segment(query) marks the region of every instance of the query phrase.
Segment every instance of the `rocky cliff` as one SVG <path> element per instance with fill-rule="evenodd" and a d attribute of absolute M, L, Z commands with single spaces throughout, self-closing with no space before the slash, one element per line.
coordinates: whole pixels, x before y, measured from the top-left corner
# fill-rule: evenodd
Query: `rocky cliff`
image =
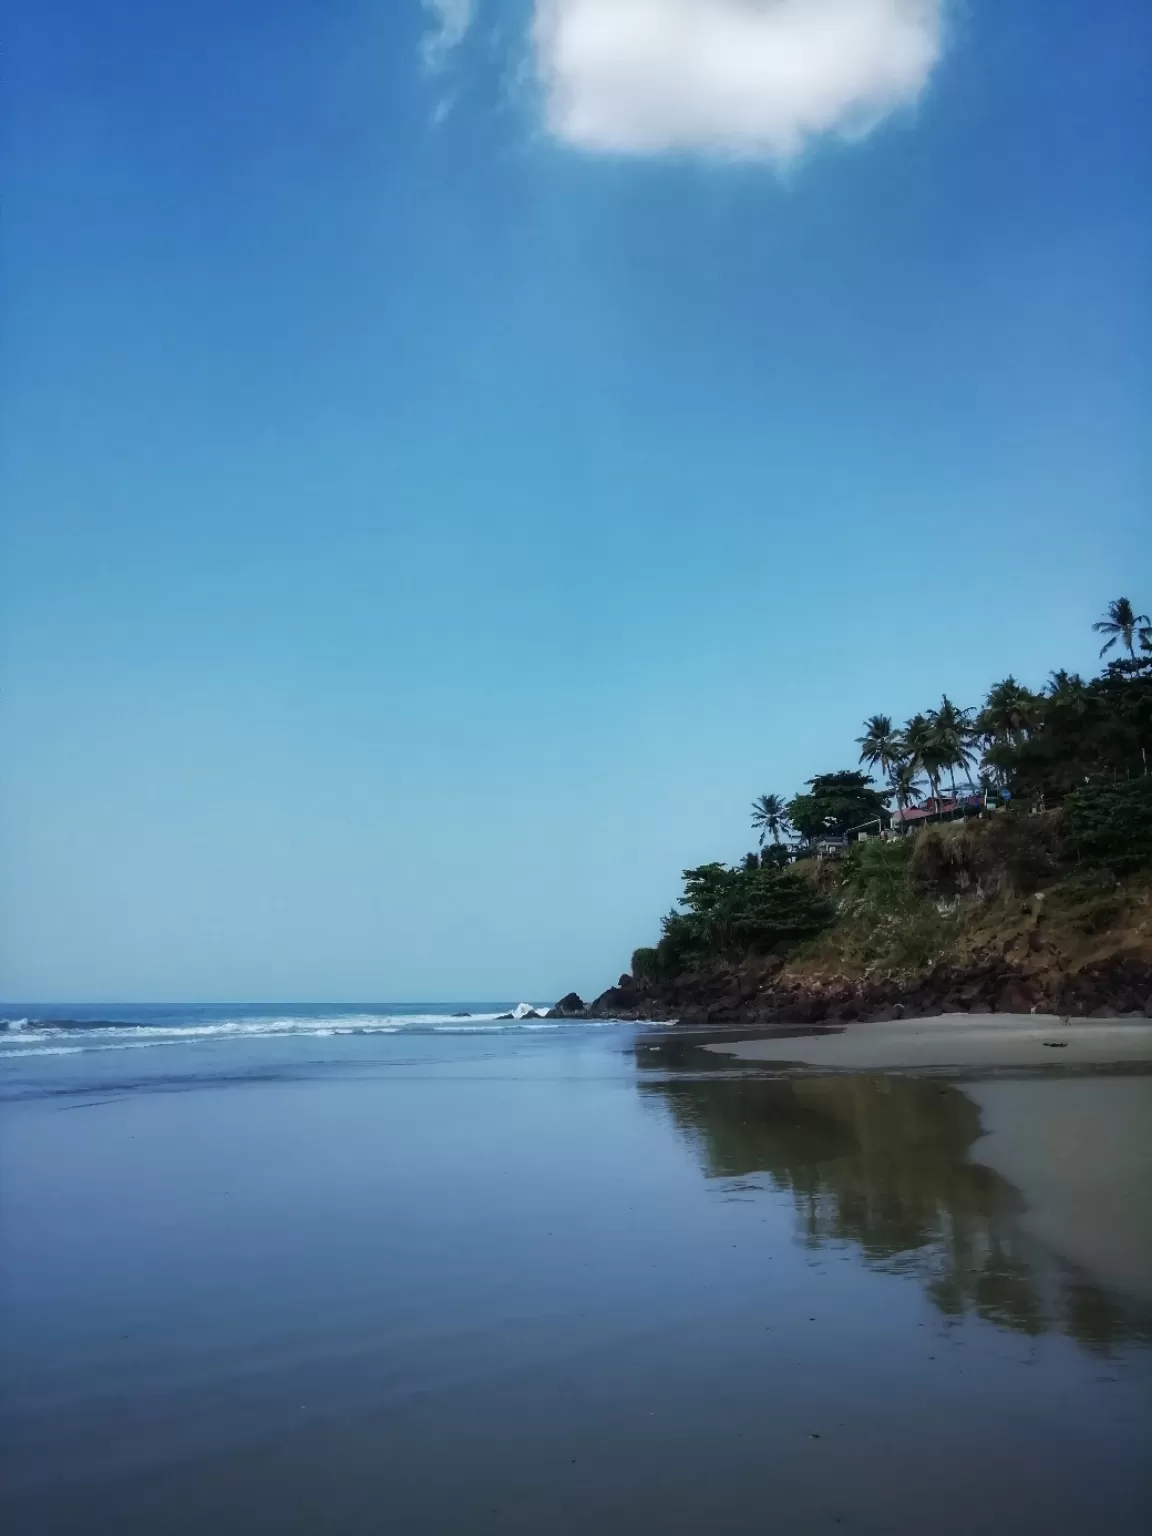
<path fill-rule="evenodd" d="M 1063 880 L 1023 898 L 1001 889 L 992 899 L 976 891 L 951 911 L 938 948 L 919 965 L 891 964 L 871 957 L 848 916 L 821 939 L 794 952 L 691 970 L 670 979 L 654 980 L 625 975 L 586 1008 L 587 1016 L 690 1023 L 761 1025 L 885 1019 L 964 1012 L 1050 1013 L 1085 1017 L 1152 1016 L 1152 874 L 1122 880 Z"/>
<path fill-rule="evenodd" d="M 1152 1018 L 1152 964 L 1135 957 L 1116 956 L 1113 960 L 1068 973 L 1021 968 L 1001 955 L 965 965 L 941 964 L 922 977 L 865 979 L 833 975 L 790 976 L 767 962 L 687 974 L 669 983 L 638 982 L 628 974 L 585 1009 L 588 1017 L 695 1023 L 759 1025 L 893 1019 L 966 1012 L 1050 1013 L 1089 1017 L 1139 1016 Z"/>

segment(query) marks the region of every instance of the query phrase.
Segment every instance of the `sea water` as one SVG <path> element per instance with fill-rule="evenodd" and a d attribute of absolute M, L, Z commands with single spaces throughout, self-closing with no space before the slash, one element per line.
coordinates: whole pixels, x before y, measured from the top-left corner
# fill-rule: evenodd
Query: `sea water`
<path fill-rule="evenodd" d="M 0 1509 L 6 1532 L 534 1532 L 968 1531 L 1135 1532 L 1148 1528 L 1149 1320 L 1139 1306 L 1028 1233 L 1018 1191 L 980 1160 L 980 1112 L 962 1084 L 923 1078 L 788 1078 L 736 1069 L 683 1032 L 557 1020 L 500 1020 L 511 1004 L 340 1007 L 10 1009 L 0 1045 Z"/>

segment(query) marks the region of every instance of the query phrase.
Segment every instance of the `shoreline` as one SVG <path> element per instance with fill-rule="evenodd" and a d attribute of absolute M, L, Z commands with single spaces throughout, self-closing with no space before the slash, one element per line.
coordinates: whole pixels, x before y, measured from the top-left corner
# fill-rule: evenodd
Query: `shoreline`
<path fill-rule="evenodd" d="M 989 1071 L 1005 1068 L 1038 1069 L 1152 1065 L 1152 1020 L 1064 1020 L 1054 1015 L 1008 1014 L 985 1015 L 951 1014 L 937 1017 L 857 1023 L 838 1032 L 707 1044 L 701 1048 L 742 1061 L 842 1071 L 913 1071 L 920 1068 Z"/>

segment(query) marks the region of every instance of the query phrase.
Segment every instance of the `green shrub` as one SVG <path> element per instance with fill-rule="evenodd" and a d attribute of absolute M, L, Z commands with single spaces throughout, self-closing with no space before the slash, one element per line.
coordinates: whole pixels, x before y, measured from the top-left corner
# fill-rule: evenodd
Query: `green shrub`
<path fill-rule="evenodd" d="M 700 934 L 690 916 L 672 911 L 662 921 L 662 936 L 657 946 L 657 979 L 671 979 L 701 964 L 706 957 L 701 949 Z"/>
<path fill-rule="evenodd" d="M 656 947 L 641 947 L 633 952 L 630 965 L 631 974 L 637 981 L 654 981 L 660 979 L 660 957 Z"/>
<path fill-rule="evenodd" d="M 680 904 L 685 910 L 671 913 L 662 922 L 662 936 L 655 949 L 642 949 L 633 954 L 632 971 L 639 979 L 670 980 L 683 972 L 724 961 L 737 961 L 778 950 L 820 933 L 835 921 L 836 907 L 806 879 L 791 870 L 744 867 L 733 869 L 719 863 L 684 871 L 685 891 Z"/>
<path fill-rule="evenodd" d="M 1085 786 L 1068 797 L 1063 811 L 1063 850 L 1065 858 L 1072 862 L 1105 868 L 1119 877 L 1152 866 L 1152 776 L 1145 776 L 1122 784 Z"/>
<path fill-rule="evenodd" d="M 836 907 L 799 875 L 785 871 L 761 871 L 751 876 L 735 891 L 729 918 L 732 931 L 730 953 L 737 957 L 746 954 L 765 954 L 813 936 L 830 926 L 835 921 Z"/>
<path fill-rule="evenodd" d="M 956 932 L 957 922 L 956 916 L 939 911 L 933 904 L 921 902 L 918 906 L 910 906 L 877 929 L 871 946 L 873 959 L 889 970 L 916 972 L 927 968 L 937 961 Z"/>
<path fill-rule="evenodd" d="M 844 864 L 843 883 L 846 891 L 853 895 L 880 895 L 897 891 L 907 885 L 913 845 L 909 839 L 900 838 L 891 840 L 871 839 L 854 843 Z"/>
<path fill-rule="evenodd" d="M 911 871 L 923 833 L 916 838 L 855 844 L 845 863 L 836 939 L 842 957 L 846 962 L 886 971 L 905 972 L 920 970 L 934 961 L 943 950 L 955 926 L 955 917 L 940 911 L 935 894 L 928 895 L 914 884 Z"/>
<path fill-rule="evenodd" d="M 1129 905 L 1117 876 L 1110 870 L 1101 866 L 1081 865 L 1046 892 L 1046 911 L 1057 916 L 1063 925 L 1087 936 L 1107 932 L 1124 919 Z"/>

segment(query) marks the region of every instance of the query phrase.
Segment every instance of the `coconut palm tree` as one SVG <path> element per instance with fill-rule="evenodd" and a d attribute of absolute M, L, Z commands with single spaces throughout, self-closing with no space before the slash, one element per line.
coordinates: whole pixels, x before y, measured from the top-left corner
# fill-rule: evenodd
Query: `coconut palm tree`
<path fill-rule="evenodd" d="M 902 733 L 907 761 L 916 773 L 923 772 L 928 780 L 932 798 L 938 802 L 940 775 L 946 764 L 932 720 L 926 714 L 918 713 L 907 722 Z"/>
<path fill-rule="evenodd" d="M 786 805 L 782 798 L 774 794 L 762 794 L 753 804 L 751 810 L 752 827 L 760 830 L 759 845 L 762 849 L 767 836 L 771 835 L 774 843 L 779 844 L 782 832 L 786 831 L 789 825 Z"/>
<path fill-rule="evenodd" d="M 895 765 L 889 776 L 890 788 L 899 810 L 904 811 L 923 798 L 917 782 L 919 768 L 915 762 L 906 758 Z"/>
<path fill-rule="evenodd" d="M 1135 640 L 1141 632 L 1141 626 L 1152 624 L 1147 614 L 1139 614 L 1135 612 L 1129 599 L 1123 596 L 1111 602 L 1103 619 L 1093 624 L 1092 628 L 1096 633 L 1109 636 L 1099 653 L 1102 657 L 1119 642 L 1123 643 L 1131 659 L 1135 660 Z"/>
<path fill-rule="evenodd" d="M 1090 702 L 1089 686 L 1080 674 L 1061 669 L 1051 673 L 1046 691 L 1046 699 L 1054 705 L 1070 709 L 1080 718 L 1087 712 Z"/>
<path fill-rule="evenodd" d="M 904 757 L 904 744 L 890 717 L 878 713 L 864 722 L 865 733 L 856 740 L 861 750 L 859 761 L 880 769 L 881 773 L 888 778 Z"/>
<path fill-rule="evenodd" d="M 1081 675 L 1062 668 L 1050 672 L 1046 692 L 1049 697 L 1054 698 L 1082 693 L 1087 685 Z"/>
<path fill-rule="evenodd" d="M 960 768 L 970 772 L 975 760 L 975 754 L 971 749 L 974 733 L 971 710 L 959 708 L 944 694 L 940 707 L 928 714 L 930 728 L 935 740 L 940 763 L 949 773 L 953 800 L 956 796 L 955 769 Z"/>
<path fill-rule="evenodd" d="M 1041 701 L 1010 675 L 991 688 L 975 724 L 976 733 L 984 740 L 986 747 L 1002 742 L 1017 745 L 1030 734 L 1038 722 Z"/>

